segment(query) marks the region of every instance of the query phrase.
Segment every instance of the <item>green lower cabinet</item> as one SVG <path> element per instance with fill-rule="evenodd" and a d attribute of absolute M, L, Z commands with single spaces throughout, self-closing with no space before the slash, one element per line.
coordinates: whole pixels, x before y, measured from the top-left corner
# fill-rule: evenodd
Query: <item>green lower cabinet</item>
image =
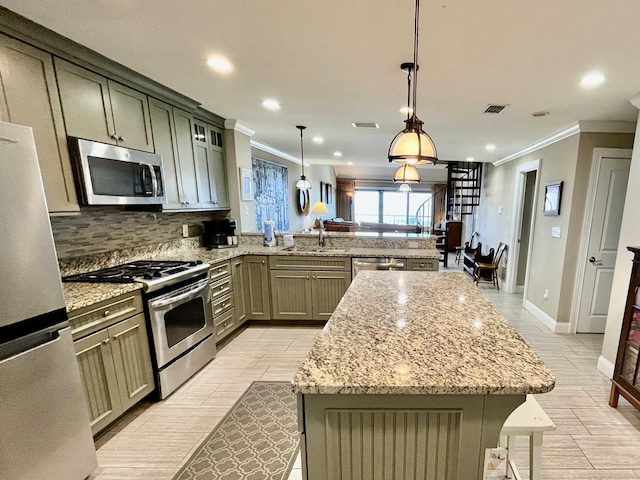
<path fill-rule="evenodd" d="M 271 284 L 272 318 L 280 320 L 328 320 L 337 305 L 348 288 L 351 281 L 351 272 L 271 270 L 270 280 Z"/>
<path fill-rule="evenodd" d="M 144 314 L 139 314 L 74 342 L 74 346 L 83 384 L 90 417 L 92 432 L 96 434 L 118 418 L 122 413 L 141 400 L 155 388 L 145 323 Z"/>
<path fill-rule="evenodd" d="M 245 296 L 246 314 L 248 319 L 259 320 L 271 320 L 271 298 L 269 292 L 269 273 L 266 256 L 258 256 L 250 255 L 244 257 L 244 271 L 246 274 L 244 279 L 245 289 Z"/>

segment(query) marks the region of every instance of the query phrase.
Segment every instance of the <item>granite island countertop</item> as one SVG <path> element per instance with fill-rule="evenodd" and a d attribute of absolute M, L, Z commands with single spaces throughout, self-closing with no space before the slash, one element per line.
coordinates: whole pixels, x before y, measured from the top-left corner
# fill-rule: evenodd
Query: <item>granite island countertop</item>
<path fill-rule="evenodd" d="M 260 255 L 342 257 L 381 257 L 438 259 L 440 255 L 437 250 L 429 249 L 422 249 L 354 248 L 350 247 L 339 251 L 329 250 L 322 252 L 308 252 L 289 250 L 282 246 L 270 247 L 251 245 L 209 250 L 203 247 L 189 248 L 172 248 L 165 250 L 153 250 L 142 253 L 122 255 L 113 254 L 105 255 L 98 255 L 93 258 L 77 262 L 68 262 L 61 270 L 62 276 L 66 276 L 104 268 L 136 260 L 182 260 L 187 261 L 200 260 L 212 264 L 233 259 L 245 255 Z M 142 289 L 143 285 L 139 283 L 107 283 L 63 282 L 67 311 L 70 312 L 131 291 Z"/>
<path fill-rule="evenodd" d="M 464 273 L 363 271 L 356 277 L 313 346 L 308 356 L 292 380 L 294 392 L 305 394 L 366 394 L 511 395 L 549 392 L 555 386 L 555 376 Z"/>

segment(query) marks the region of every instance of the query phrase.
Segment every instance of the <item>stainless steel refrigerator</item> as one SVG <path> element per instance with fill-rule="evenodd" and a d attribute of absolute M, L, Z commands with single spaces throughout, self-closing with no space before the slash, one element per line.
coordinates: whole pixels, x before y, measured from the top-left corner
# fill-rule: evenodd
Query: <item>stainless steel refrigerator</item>
<path fill-rule="evenodd" d="M 86 478 L 97 466 L 96 452 L 89 424 L 89 418 L 67 318 L 61 281 L 36 150 L 31 128 L 0 122 L 0 480 L 80 480 Z"/>

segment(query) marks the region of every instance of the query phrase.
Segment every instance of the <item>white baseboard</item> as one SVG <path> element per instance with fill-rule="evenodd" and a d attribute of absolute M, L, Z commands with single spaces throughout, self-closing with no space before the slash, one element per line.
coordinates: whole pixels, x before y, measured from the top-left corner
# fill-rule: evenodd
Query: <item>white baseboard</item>
<path fill-rule="evenodd" d="M 525 300 L 524 308 L 531 313 L 553 332 L 556 333 L 570 333 L 570 324 L 567 322 L 558 322 L 538 307 L 528 300 Z"/>
<path fill-rule="evenodd" d="M 615 366 L 614 364 L 601 355 L 598 359 L 597 366 L 598 371 L 599 371 L 611 379 L 613 377 Z"/>

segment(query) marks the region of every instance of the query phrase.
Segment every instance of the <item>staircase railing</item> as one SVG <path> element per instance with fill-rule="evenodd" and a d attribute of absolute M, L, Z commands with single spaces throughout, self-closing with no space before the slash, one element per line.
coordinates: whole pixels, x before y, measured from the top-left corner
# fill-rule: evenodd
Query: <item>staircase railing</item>
<path fill-rule="evenodd" d="M 433 192 L 431 196 L 422 203 L 417 209 L 416 214 L 417 232 L 420 233 L 424 232 L 426 228 L 431 227 L 433 221 L 434 207 L 434 198 L 441 193 L 446 191 L 446 188 L 442 188 L 436 192 Z M 427 206 L 430 208 L 427 211 Z M 428 222 L 424 221 L 428 219 Z"/>

